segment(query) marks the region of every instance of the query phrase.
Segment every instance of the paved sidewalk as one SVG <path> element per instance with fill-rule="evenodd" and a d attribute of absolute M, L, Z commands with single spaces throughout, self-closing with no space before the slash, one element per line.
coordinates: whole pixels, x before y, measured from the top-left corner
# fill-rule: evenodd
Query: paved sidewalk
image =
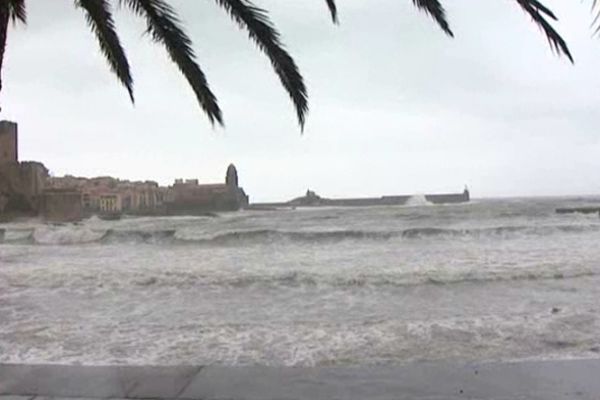
<path fill-rule="evenodd" d="M 39 365 L 0 365 L 0 400 L 45 400 L 49 398 L 106 399 L 246 399 L 252 400 L 281 399 L 297 400 L 310 399 L 388 399 L 393 400 L 412 399 L 433 400 L 450 399 L 514 399 L 565 400 L 569 399 L 600 400 L 600 360 L 581 360 L 475 364 L 421 363 L 392 367 L 363 367 L 279 368 L 257 367 L 114 367 Z"/>

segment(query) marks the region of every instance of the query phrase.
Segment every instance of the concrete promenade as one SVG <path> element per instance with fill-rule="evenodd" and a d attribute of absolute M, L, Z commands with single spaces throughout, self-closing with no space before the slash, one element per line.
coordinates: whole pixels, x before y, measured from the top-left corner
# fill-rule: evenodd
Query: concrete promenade
<path fill-rule="evenodd" d="M 278 368 L 256 367 L 114 367 L 39 365 L 0 365 L 0 400 L 45 400 L 49 398 L 108 399 L 290 399 L 401 399 L 426 399 L 430 400 L 453 399 L 536 399 L 543 400 L 565 399 L 600 400 L 600 359 L 588 360 L 469 364 L 437 363 L 417 363 L 401 366 L 361 367 Z"/>

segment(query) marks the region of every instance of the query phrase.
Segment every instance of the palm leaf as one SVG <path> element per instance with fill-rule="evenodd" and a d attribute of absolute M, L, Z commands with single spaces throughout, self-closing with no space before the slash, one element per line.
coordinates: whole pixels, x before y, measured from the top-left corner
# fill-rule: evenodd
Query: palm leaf
<path fill-rule="evenodd" d="M 564 54 L 573 64 L 574 60 L 566 42 L 547 20 L 546 17 L 557 20 L 556 16 L 546 7 L 536 0 L 516 0 L 521 7 L 533 20 L 545 34 L 552 49 L 560 55 Z"/>
<path fill-rule="evenodd" d="M 308 99 L 307 90 L 302 77 L 294 60 L 288 53 L 281 42 L 279 33 L 272 24 L 264 10 L 255 6 L 248 0 L 215 0 L 218 4 L 224 8 L 239 25 L 247 30 L 250 37 L 264 53 L 268 56 L 275 71 L 294 104 L 300 126 L 304 127 L 306 115 L 308 111 Z"/>
<path fill-rule="evenodd" d="M 131 101 L 134 102 L 133 87 L 133 80 L 130 71 L 130 66 L 119 38 L 116 32 L 113 17 L 110 9 L 110 5 L 107 0 L 76 0 L 75 5 L 85 11 L 88 24 L 96 36 L 102 52 L 106 58 L 113 72 L 128 91 Z"/>
<path fill-rule="evenodd" d="M 597 7 L 598 9 L 597 13 L 592 23 L 592 29 L 595 25 L 594 34 L 596 35 L 600 33 L 600 8 L 599 4 L 600 4 L 597 0 L 593 0 L 592 5 L 592 12 L 596 12 L 595 11 Z"/>
<path fill-rule="evenodd" d="M 558 19 L 554 13 L 552 11 L 537 0 L 528 0 L 529 4 L 540 12 L 546 15 L 552 19 L 556 21 L 558 21 Z"/>
<path fill-rule="evenodd" d="M 26 15 L 25 0 L 2 0 L 8 2 L 8 14 L 10 18 L 13 22 L 20 21 L 23 23 L 26 23 Z"/>
<path fill-rule="evenodd" d="M 414 5 L 418 8 L 424 11 L 430 15 L 437 22 L 440 27 L 445 33 L 451 37 L 455 37 L 450 27 L 446 17 L 446 13 L 444 8 L 441 4 L 439 0 L 413 0 Z"/>
<path fill-rule="evenodd" d="M 138 15 L 146 19 L 147 31 L 156 42 L 162 44 L 166 49 L 171 59 L 178 67 L 192 88 L 200 105 L 212 124 L 216 122 L 223 126 L 222 113 L 215 96 L 209 86 L 205 75 L 197 63 L 191 40 L 180 25 L 181 23 L 174 9 L 164 0 L 120 0 L 120 3 L 127 6 Z"/>
<path fill-rule="evenodd" d="M 337 8 L 336 4 L 334 0 L 326 0 L 327 5 L 331 14 L 332 19 L 335 24 L 339 23 L 338 22 L 338 15 Z"/>

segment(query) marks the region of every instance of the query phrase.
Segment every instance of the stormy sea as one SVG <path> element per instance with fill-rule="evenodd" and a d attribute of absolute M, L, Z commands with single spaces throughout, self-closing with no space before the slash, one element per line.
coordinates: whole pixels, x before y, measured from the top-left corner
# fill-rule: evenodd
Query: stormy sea
<path fill-rule="evenodd" d="M 38 221 L 24 221 L 0 225 L 0 363 L 48 363 L 98 365 L 218 365 L 319 366 L 390 365 L 421 361 L 453 360 L 468 361 L 542 359 L 599 358 L 600 349 L 600 217 L 596 214 L 555 214 L 555 208 L 595 203 L 592 198 L 482 199 L 463 205 L 436 206 L 417 200 L 406 206 L 351 208 L 300 208 L 292 210 L 246 211 L 203 217 L 124 218 L 115 222 L 93 218 L 77 224 L 48 225 Z"/>

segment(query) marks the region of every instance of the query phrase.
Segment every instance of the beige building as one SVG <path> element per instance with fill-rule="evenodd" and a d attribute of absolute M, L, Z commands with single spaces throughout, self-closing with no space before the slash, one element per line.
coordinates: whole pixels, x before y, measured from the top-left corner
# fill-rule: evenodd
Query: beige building
<path fill-rule="evenodd" d="M 144 182 L 129 182 L 121 184 L 117 188 L 122 197 L 122 204 L 123 210 L 129 211 L 134 213 L 153 212 L 161 209 L 164 203 L 164 200 L 166 189 L 161 187 L 155 182 L 148 181 Z"/>
<path fill-rule="evenodd" d="M 119 213 L 122 211 L 122 207 L 121 196 L 116 193 L 106 193 L 99 196 L 99 211 L 102 213 L 106 213 L 110 214 L 115 213 Z"/>
<path fill-rule="evenodd" d="M 162 214 L 167 189 L 159 186 L 155 181 L 134 181 L 122 180 L 110 177 L 83 178 L 71 176 L 56 178 L 50 178 L 49 185 L 55 189 L 68 189 L 80 191 L 82 195 L 81 199 L 83 208 L 87 214 L 104 213 L 155 214 Z"/>

